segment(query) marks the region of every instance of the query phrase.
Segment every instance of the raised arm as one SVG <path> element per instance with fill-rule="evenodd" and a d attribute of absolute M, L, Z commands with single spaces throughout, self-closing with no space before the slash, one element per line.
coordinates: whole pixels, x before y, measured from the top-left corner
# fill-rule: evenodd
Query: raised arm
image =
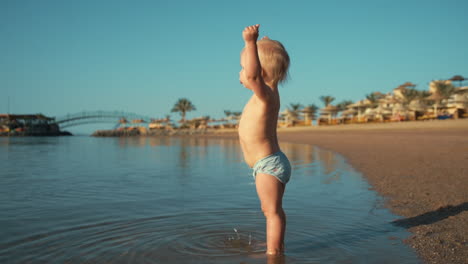
<path fill-rule="evenodd" d="M 262 77 L 262 70 L 261 65 L 259 59 L 257 47 L 257 40 L 259 33 L 259 24 L 247 27 L 243 30 L 243 38 L 245 42 L 245 46 L 243 51 L 244 71 L 245 76 L 244 85 L 245 87 L 252 90 L 259 98 L 263 100 L 267 98 L 267 88 L 265 83 Z"/>

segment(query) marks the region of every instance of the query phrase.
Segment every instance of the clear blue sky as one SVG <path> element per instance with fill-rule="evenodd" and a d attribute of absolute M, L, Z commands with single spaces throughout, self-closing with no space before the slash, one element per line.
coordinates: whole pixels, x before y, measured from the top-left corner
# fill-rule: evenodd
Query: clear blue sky
<path fill-rule="evenodd" d="M 468 0 L 385 1 L 374 0 L 362 1 L 242 1 L 172 0 L 168 1 L 30 0 L 1 0 L 0 5 L 0 87 L 1 91 L 0 112 L 7 112 L 7 102 L 10 97 L 10 113 L 43 113 L 49 116 L 59 116 L 84 110 L 122 110 L 158 118 L 170 114 L 170 110 L 178 98 L 187 97 L 198 109 L 189 114 L 188 118 L 206 115 L 216 118 L 224 116 L 223 110 L 241 111 L 251 92 L 241 86 L 238 80 L 240 50 L 243 46 L 241 31 L 246 25 L 261 23 L 261 34 L 283 42 L 291 57 L 291 80 L 280 90 L 282 98 L 282 110 L 291 103 L 316 104 L 322 108 L 319 96 L 330 95 L 336 97 L 335 103 L 345 100 L 360 100 L 373 91 L 389 92 L 407 80 L 417 84 L 417 89 L 426 89 L 430 80 L 448 78 L 458 74 L 468 77 Z M 172 119 L 179 119 L 179 114 L 172 113 Z"/>

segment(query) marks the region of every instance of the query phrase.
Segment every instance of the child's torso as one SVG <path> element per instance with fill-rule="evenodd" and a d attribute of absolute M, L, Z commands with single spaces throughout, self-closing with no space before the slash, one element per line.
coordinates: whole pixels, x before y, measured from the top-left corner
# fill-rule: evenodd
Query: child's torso
<path fill-rule="evenodd" d="M 279 147 L 276 132 L 279 108 L 280 104 L 278 91 L 272 91 L 267 101 L 262 101 L 254 94 L 250 99 L 244 108 L 239 125 L 239 137 L 245 160 L 247 164 L 251 167 L 260 159 L 278 151 L 279 151 Z"/>

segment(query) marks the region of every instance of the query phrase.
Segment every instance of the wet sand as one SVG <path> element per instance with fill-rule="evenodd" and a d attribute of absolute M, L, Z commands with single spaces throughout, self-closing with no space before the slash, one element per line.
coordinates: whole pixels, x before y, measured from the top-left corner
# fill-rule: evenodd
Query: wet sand
<path fill-rule="evenodd" d="M 377 192 L 386 198 L 386 205 L 396 214 L 402 216 L 393 222 L 408 229 L 412 234 L 405 242 L 415 249 L 424 263 L 468 263 L 468 119 L 422 122 L 408 122 L 385 124 L 346 125 L 329 127 L 310 127 L 279 129 L 279 141 L 314 145 L 343 154 L 354 168 L 360 171 Z M 234 131 L 227 131 L 215 135 L 215 137 L 238 137 Z"/>

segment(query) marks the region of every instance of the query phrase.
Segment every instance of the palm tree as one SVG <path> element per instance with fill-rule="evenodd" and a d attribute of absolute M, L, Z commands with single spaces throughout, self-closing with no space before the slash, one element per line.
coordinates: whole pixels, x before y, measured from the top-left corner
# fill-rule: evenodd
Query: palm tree
<path fill-rule="evenodd" d="M 335 100 L 335 98 L 331 96 L 321 96 L 320 99 L 325 105 L 326 108 L 329 104 Z"/>
<path fill-rule="evenodd" d="M 233 113 L 229 110 L 224 110 L 224 112 L 227 118 L 229 118 L 232 114 Z"/>
<path fill-rule="evenodd" d="M 420 104 L 424 105 L 425 107 L 429 106 L 427 104 L 426 98 L 432 94 L 428 91 L 422 90 L 423 91 L 418 91 L 418 93 L 416 99 L 419 103 Z"/>
<path fill-rule="evenodd" d="M 417 99 L 421 100 L 429 96 L 430 96 L 431 93 L 428 91 L 424 91 L 425 90 L 421 91 L 417 91 L 419 92 Z"/>
<path fill-rule="evenodd" d="M 366 95 L 366 99 L 370 101 L 371 103 L 371 108 L 376 107 L 378 105 L 378 101 L 383 98 L 383 95 L 381 93 L 376 92 Z"/>
<path fill-rule="evenodd" d="M 233 113 L 232 111 L 232 115 L 236 121 L 236 125 L 238 125 L 242 115 L 242 112 L 238 111 L 234 111 Z"/>
<path fill-rule="evenodd" d="M 433 105 L 434 109 L 434 115 L 437 116 L 437 109 L 439 105 L 439 104 L 443 104 L 443 100 L 446 100 L 456 92 L 456 90 L 455 86 L 448 81 L 439 80 L 437 81 L 433 81 L 430 85 L 434 87 L 434 92 L 429 96 L 425 99 L 431 101 L 435 102 L 434 103 Z"/>
<path fill-rule="evenodd" d="M 243 113 L 238 111 L 236 112 L 232 112 L 232 116 L 233 115 L 237 118 L 241 116 L 242 114 Z"/>
<path fill-rule="evenodd" d="M 443 99 L 447 99 L 455 93 L 456 89 L 456 87 L 452 84 L 446 81 L 434 81 L 435 92 L 439 94 Z"/>
<path fill-rule="evenodd" d="M 425 111 L 427 107 L 427 102 L 426 97 L 430 96 L 430 92 L 417 90 L 414 88 L 407 88 L 403 90 L 402 91 L 403 98 L 400 100 L 402 107 L 403 105 L 403 109 L 409 109 L 417 111 Z M 410 107 L 411 103 L 414 102 L 414 104 Z"/>
<path fill-rule="evenodd" d="M 242 113 L 241 112 L 237 112 L 229 110 L 224 110 L 224 115 L 225 113 L 226 117 L 225 121 L 227 125 L 231 126 L 234 119 L 236 124 L 238 122 Z"/>
<path fill-rule="evenodd" d="M 185 117 L 187 112 L 191 111 L 196 110 L 196 108 L 188 99 L 184 98 L 180 98 L 174 105 L 171 111 L 172 112 L 180 112 L 181 116 L 182 116 L 181 121 L 182 123 L 185 122 Z"/>
<path fill-rule="evenodd" d="M 309 119 L 313 120 L 317 117 L 315 115 L 318 109 L 318 107 L 314 104 L 309 104 L 309 105 L 303 108 L 302 112 L 304 113 L 305 117 L 305 123 L 307 123 Z"/>
<path fill-rule="evenodd" d="M 297 120 L 299 116 L 300 107 L 301 109 L 302 107 L 303 106 L 299 103 L 291 103 L 289 107 L 287 107 L 293 120 Z"/>
<path fill-rule="evenodd" d="M 336 105 L 338 109 L 339 112 L 346 110 L 347 106 L 354 103 L 352 102 L 354 101 L 348 100 L 343 100 L 343 101 L 339 103 Z"/>
<path fill-rule="evenodd" d="M 402 100 L 402 104 L 405 106 L 407 106 L 414 100 L 420 98 L 420 94 L 422 93 L 414 88 L 407 88 L 401 91 L 403 96 Z"/>

